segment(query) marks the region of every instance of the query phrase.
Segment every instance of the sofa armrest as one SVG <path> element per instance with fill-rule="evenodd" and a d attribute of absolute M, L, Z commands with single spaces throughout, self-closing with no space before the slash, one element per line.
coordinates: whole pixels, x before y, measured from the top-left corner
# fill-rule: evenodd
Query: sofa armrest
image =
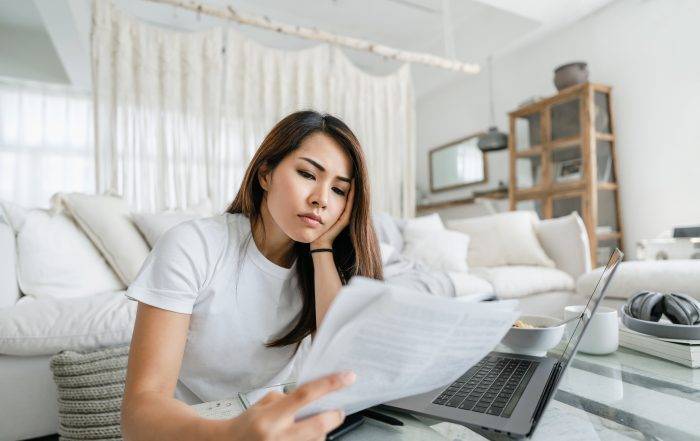
<path fill-rule="evenodd" d="M 16 275 L 16 254 L 15 235 L 13 230 L 0 216 L 0 308 L 5 307 L 13 306 L 20 297 L 20 293 Z"/>
<path fill-rule="evenodd" d="M 535 228 L 539 241 L 547 255 L 554 261 L 557 268 L 569 274 L 575 281 L 580 275 L 591 271 L 590 246 L 585 226 L 579 214 L 575 212 L 567 216 L 543 220 L 536 224 Z"/>

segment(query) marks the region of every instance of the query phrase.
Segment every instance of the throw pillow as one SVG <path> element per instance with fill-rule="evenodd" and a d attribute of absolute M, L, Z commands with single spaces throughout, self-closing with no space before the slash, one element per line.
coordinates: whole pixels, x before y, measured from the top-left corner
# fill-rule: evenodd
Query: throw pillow
<path fill-rule="evenodd" d="M 384 212 L 377 212 L 372 215 L 373 224 L 380 243 L 385 243 L 391 245 L 398 253 L 402 252 L 404 244 L 402 233 L 399 227 L 399 224 L 395 218 L 389 214 Z"/>
<path fill-rule="evenodd" d="M 438 213 L 434 213 L 429 215 L 404 220 L 402 231 L 405 236 L 407 230 L 417 231 L 418 230 L 444 230 L 445 226 L 442 221 Z"/>
<path fill-rule="evenodd" d="M 125 287 L 90 240 L 68 215 L 60 211 L 56 212 L 42 209 L 27 209 L 8 202 L 3 202 L 2 206 L 16 236 L 15 244 L 17 255 L 17 276 L 21 293 L 38 298 L 47 297 L 63 298 L 88 296 L 104 292 L 123 290 Z"/>
<path fill-rule="evenodd" d="M 146 239 L 151 249 L 160 237 L 167 231 L 180 223 L 190 220 L 202 217 L 198 214 L 189 212 L 172 212 L 168 213 L 160 213 L 156 214 L 144 213 L 133 213 L 133 221 Z"/>
<path fill-rule="evenodd" d="M 591 270 L 590 251 L 589 242 L 584 223 L 578 213 L 574 212 L 569 215 L 557 218 L 544 220 L 536 224 L 535 228 L 539 241 L 547 255 L 555 261 L 558 268 L 566 272 L 575 278 Z"/>
<path fill-rule="evenodd" d="M 52 199 L 54 206 L 65 206 L 72 216 L 104 256 L 125 285 L 130 285 L 138 273 L 150 250 L 148 244 L 132 221 L 130 210 L 125 201 L 120 197 L 109 195 L 91 195 L 75 193 L 58 193 Z"/>
<path fill-rule="evenodd" d="M 555 265 L 542 248 L 535 233 L 534 224 L 538 219 L 533 212 L 515 211 L 474 218 L 448 221 L 448 228 L 467 234 L 470 238 L 468 257 L 468 263 L 470 267 L 488 267 L 512 265 L 525 265 L 554 267 Z"/>
<path fill-rule="evenodd" d="M 395 249 L 395 248 L 390 245 L 386 243 L 381 242 L 379 243 L 380 247 L 380 251 L 382 263 L 383 265 L 387 265 L 392 259 L 396 250 Z"/>
<path fill-rule="evenodd" d="M 131 338 L 136 311 L 137 303 L 129 301 L 125 296 L 125 291 L 117 291 L 88 297 L 63 299 L 23 297 L 14 306 L 0 309 L 0 354 L 23 356 L 49 355 L 64 350 L 84 350 L 100 347 L 128 343 Z"/>
<path fill-rule="evenodd" d="M 404 256 L 424 263 L 434 270 L 462 272 L 468 271 L 467 258 L 469 243 L 469 236 L 459 232 L 445 229 L 436 213 L 437 218 L 433 216 L 428 219 L 422 218 L 408 220 L 404 230 L 405 247 L 403 252 Z"/>

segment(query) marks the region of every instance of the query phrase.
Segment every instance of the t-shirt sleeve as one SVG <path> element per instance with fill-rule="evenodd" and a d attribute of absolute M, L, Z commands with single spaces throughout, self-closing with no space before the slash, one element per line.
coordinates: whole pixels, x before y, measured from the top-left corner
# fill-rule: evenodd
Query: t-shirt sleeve
<path fill-rule="evenodd" d="M 200 220 L 183 222 L 167 231 L 156 243 L 146 259 L 137 276 L 126 292 L 127 297 L 159 308 L 181 313 L 191 314 L 198 294 L 209 283 L 223 246 L 226 242 L 226 238 L 222 236 L 222 230 L 215 225 L 207 225 Z"/>

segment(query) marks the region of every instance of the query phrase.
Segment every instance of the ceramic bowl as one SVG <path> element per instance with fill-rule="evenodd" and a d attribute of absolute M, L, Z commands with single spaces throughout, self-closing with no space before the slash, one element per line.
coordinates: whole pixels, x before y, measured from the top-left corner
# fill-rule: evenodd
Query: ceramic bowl
<path fill-rule="evenodd" d="M 501 342 L 505 346 L 515 353 L 539 356 L 544 356 L 546 352 L 558 345 L 564 334 L 565 326 L 564 324 L 557 326 L 549 327 L 562 321 L 563 320 L 547 316 L 529 315 L 522 315 L 518 319 L 536 327 L 531 329 L 525 328 L 511 328 L 507 333 Z"/>

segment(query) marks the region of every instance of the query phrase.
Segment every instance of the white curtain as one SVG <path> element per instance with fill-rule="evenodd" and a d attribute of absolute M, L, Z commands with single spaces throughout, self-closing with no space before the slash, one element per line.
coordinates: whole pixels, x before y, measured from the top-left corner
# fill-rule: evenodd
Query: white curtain
<path fill-rule="evenodd" d="M 369 75 L 353 65 L 340 50 L 323 45 L 297 51 L 275 49 L 263 46 L 233 30 L 215 29 L 201 33 L 175 33 L 142 24 L 112 8 L 108 2 L 96 2 L 93 35 L 93 64 L 96 96 L 99 191 L 114 189 L 139 209 L 154 210 L 170 207 L 185 207 L 206 196 L 211 199 L 216 209 L 222 210 L 235 196 L 248 163 L 265 135 L 279 119 L 296 110 L 309 109 L 332 113 L 346 122 L 359 138 L 368 161 L 373 208 L 396 216 L 413 217 L 415 208 L 415 135 L 413 91 L 409 68 L 406 64 L 393 74 L 381 77 Z M 170 72 L 165 81 L 159 81 L 164 71 Z"/>
<path fill-rule="evenodd" d="M 94 192 L 94 162 L 92 145 L 93 127 L 90 93 L 65 86 L 0 78 L 0 198 L 28 207 L 48 207 L 50 196 L 59 191 Z"/>
<path fill-rule="evenodd" d="M 166 30 L 144 24 L 113 7 L 111 2 L 94 1 L 92 47 L 93 87 L 95 100 L 97 189 L 101 192 L 112 190 L 122 195 L 137 211 L 153 211 L 171 208 L 185 208 L 199 203 L 210 194 L 208 167 L 220 148 L 220 112 L 222 65 L 222 29 L 216 29 L 195 33 L 185 33 Z"/>
<path fill-rule="evenodd" d="M 394 74 L 381 77 L 370 75 L 357 68 L 339 49 L 333 49 L 333 65 L 330 77 L 330 109 L 332 113 L 339 115 L 352 129 L 362 144 L 368 163 L 372 192 L 373 209 L 387 212 L 395 216 L 413 217 L 415 213 L 415 162 L 416 154 L 414 100 L 412 83 L 409 64 L 405 64 Z"/>

